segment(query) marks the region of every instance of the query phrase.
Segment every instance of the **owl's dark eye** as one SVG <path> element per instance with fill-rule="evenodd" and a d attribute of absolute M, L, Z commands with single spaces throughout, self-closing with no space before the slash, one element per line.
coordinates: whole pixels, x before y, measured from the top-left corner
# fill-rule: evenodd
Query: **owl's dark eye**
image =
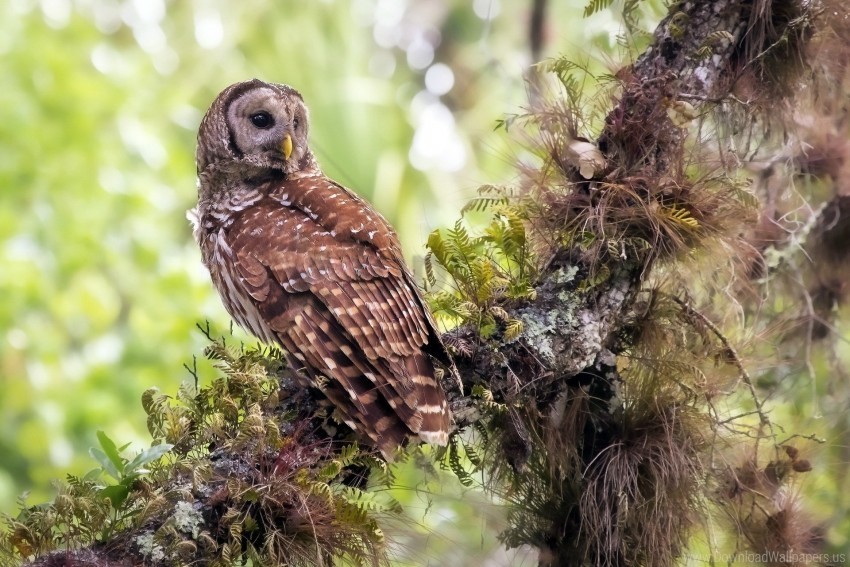
<path fill-rule="evenodd" d="M 268 129 L 274 125 L 274 121 L 272 117 L 268 112 L 264 111 L 260 111 L 255 113 L 250 116 L 250 120 L 255 127 L 262 129 Z"/>
<path fill-rule="evenodd" d="M 298 129 L 299 123 L 299 119 L 297 118 L 296 117 L 293 121 L 293 129 Z"/>

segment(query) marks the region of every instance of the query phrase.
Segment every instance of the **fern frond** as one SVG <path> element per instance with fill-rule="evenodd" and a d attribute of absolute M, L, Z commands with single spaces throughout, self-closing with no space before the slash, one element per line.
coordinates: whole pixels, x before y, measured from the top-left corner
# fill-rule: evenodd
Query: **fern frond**
<path fill-rule="evenodd" d="M 508 202 L 508 198 L 503 196 L 504 197 L 481 197 L 473 198 L 462 207 L 460 212 L 462 216 L 467 213 L 472 211 L 477 212 L 481 212 L 502 205 L 506 205 Z"/>
<path fill-rule="evenodd" d="M 699 223 L 691 214 L 687 209 L 674 207 L 672 207 L 663 209 L 665 216 L 673 221 L 677 224 L 686 228 L 693 229 L 699 228 Z"/>
<path fill-rule="evenodd" d="M 467 471 L 462 462 L 462 453 L 460 449 L 460 442 L 458 436 L 455 436 L 450 439 L 444 459 L 439 463 L 444 470 L 450 470 L 458 479 L 461 484 L 466 487 L 472 486 L 475 481 L 469 471 Z"/>
<path fill-rule="evenodd" d="M 614 0 L 591 0 L 591 2 L 585 6 L 582 16 L 586 18 L 604 9 L 610 7 Z"/>
<path fill-rule="evenodd" d="M 522 321 L 518 319 L 510 319 L 507 323 L 505 327 L 504 334 L 505 341 L 510 343 L 516 340 L 522 333 L 524 329 L 524 325 Z"/>

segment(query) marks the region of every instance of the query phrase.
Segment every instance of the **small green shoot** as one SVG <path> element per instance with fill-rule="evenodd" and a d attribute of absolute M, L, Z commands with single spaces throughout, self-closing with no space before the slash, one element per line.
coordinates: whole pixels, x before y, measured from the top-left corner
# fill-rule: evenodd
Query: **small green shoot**
<path fill-rule="evenodd" d="M 169 444 L 155 445 L 142 451 L 131 460 L 120 455 L 128 447 L 129 443 L 119 447 L 102 431 L 97 431 L 97 436 L 100 448 L 94 447 L 90 448 L 89 453 L 101 466 L 101 471 L 115 480 L 116 484 L 107 485 L 99 488 L 99 496 L 107 498 L 111 502 L 114 514 L 113 521 L 106 526 L 107 532 L 132 515 L 133 510 L 125 510 L 125 505 L 132 489 L 137 480 L 151 471 L 144 466 L 159 459 L 172 449 L 173 445 Z"/>

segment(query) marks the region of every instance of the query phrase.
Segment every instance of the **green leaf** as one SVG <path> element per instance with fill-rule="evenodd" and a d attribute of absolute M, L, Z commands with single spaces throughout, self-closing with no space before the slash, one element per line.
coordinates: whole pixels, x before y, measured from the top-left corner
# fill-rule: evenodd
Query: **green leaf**
<path fill-rule="evenodd" d="M 144 465 L 157 460 L 167 453 L 173 448 L 173 444 L 159 444 L 161 445 L 156 445 L 142 451 L 126 466 L 125 470 L 128 472 L 142 472 L 136 470 Z"/>
<path fill-rule="evenodd" d="M 120 481 L 122 475 L 103 451 L 97 448 L 91 447 L 89 451 L 90 456 L 100 463 L 102 468 L 109 476 L 113 477 L 116 481 Z"/>
<path fill-rule="evenodd" d="M 97 435 L 102 451 L 119 473 L 123 473 L 127 461 L 121 457 L 120 452 L 113 441 L 102 431 L 98 429 Z"/>
<path fill-rule="evenodd" d="M 82 477 L 82 481 L 86 481 L 95 482 L 99 478 L 103 471 L 103 468 L 94 468 L 89 471 Z"/>
<path fill-rule="evenodd" d="M 118 484 L 105 487 L 99 491 L 101 495 L 108 498 L 112 504 L 113 508 L 120 509 L 126 500 L 129 494 L 129 486 L 122 484 Z"/>

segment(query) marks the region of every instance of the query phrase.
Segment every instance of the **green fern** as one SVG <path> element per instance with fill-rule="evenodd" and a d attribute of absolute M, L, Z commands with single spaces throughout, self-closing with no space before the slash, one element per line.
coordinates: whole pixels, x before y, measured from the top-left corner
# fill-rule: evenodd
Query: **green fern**
<path fill-rule="evenodd" d="M 555 74 L 561 84 L 564 88 L 566 92 L 568 100 L 580 100 L 582 91 L 581 84 L 577 76 L 589 74 L 586 68 L 565 56 L 561 56 L 556 58 L 545 60 L 537 64 L 541 71 Z"/>
<path fill-rule="evenodd" d="M 478 191 L 481 196 L 470 200 L 467 204 L 462 207 L 461 212 L 461 217 L 470 212 L 481 212 L 498 207 L 504 206 L 508 204 L 510 199 L 499 186 L 492 185 L 484 185 L 479 187 Z"/>
<path fill-rule="evenodd" d="M 512 201 L 503 190 L 490 186 L 483 186 L 480 191 L 483 196 L 471 202 L 464 211 L 491 212 L 490 220 L 480 233 L 473 233 L 465 226 L 463 217 L 450 229 L 433 231 L 428 240 L 429 251 L 425 259 L 426 281 L 433 288 L 437 286 L 437 265 L 448 277 L 448 289 L 431 290 L 428 298 L 432 311 L 450 325 L 470 323 L 476 325 L 482 337 L 489 337 L 502 328 L 508 340 L 515 340 L 523 328 L 508 317 L 501 315 L 499 304 L 507 300 L 527 300 L 536 296 L 532 281 L 536 275 L 534 260 L 527 237 L 525 222 L 528 217 L 528 204 L 523 201 Z"/>
<path fill-rule="evenodd" d="M 614 0 L 591 0 L 591 2 L 584 7 L 583 17 L 587 18 L 598 12 L 611 6 Z"/>
<path fill-rule="evenodd" d="M 451 471 L 458 479 L 461 484 L 466 487 L 470 487 L 475 484 L 475 480 L 472 475 L 475 470 L 468 470 L 464 463 L 465 452 L 464 445 L 459 436 L 453 436 L 449 441 L 448 445 L 444 451 L 440 462 L 440 467 L 444 470 Z"/>

